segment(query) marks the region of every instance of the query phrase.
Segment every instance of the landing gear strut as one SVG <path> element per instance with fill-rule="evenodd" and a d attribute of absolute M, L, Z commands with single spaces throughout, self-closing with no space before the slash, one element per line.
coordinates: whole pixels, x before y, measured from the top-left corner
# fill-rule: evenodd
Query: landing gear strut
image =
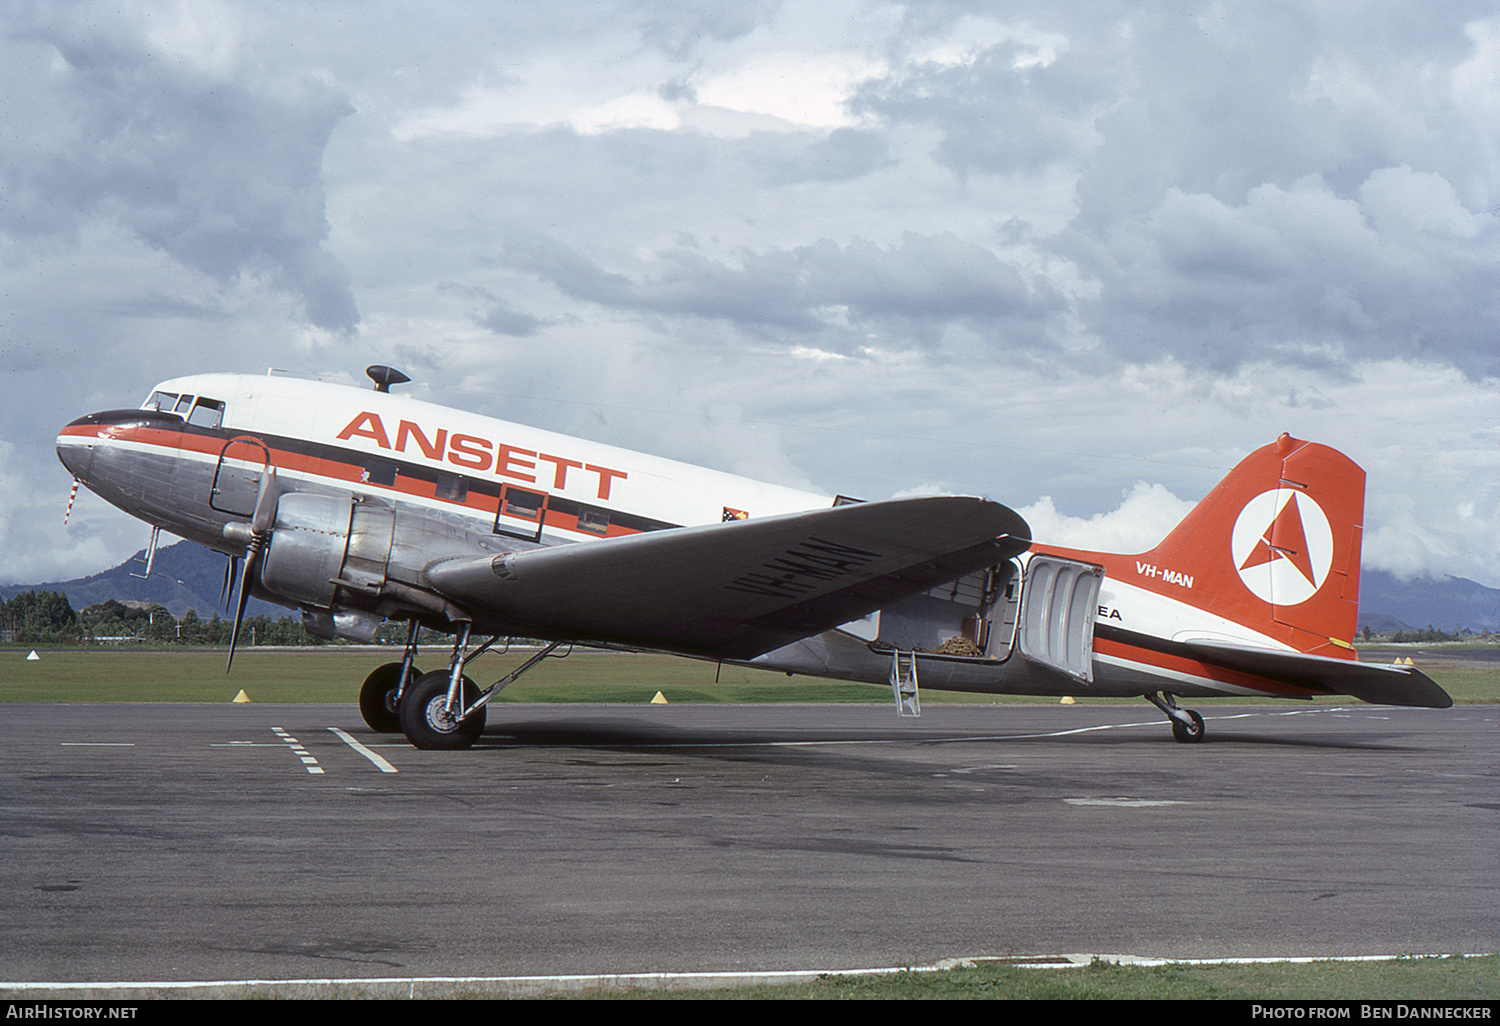
<path fill-rule="evenodd" d="M 1205 727 L 1203 719 L 1200 714 L 1193 710 L 1179 709 L 1173 696 L 1161 691 L 1143 696 L 1150 702 L 1162 711 L 1170 720 L 1174 739 L 1181 743 L 1197 743 L 1203 741 L 1205 734 Z"/>
<path fill-rule="evenodd" d="M 399 708 L 403 695 L 422 675 L 415 665 L 417 632 L 420 626 L 414 619 L 410 624 L 402 662 L 385 664 L 370 673 L 361 689 L 359 703 L 362 716 L 367 724 L 378 733 L 396 733 L 401 731 Z"/>
<path fill-rule="evenodd" d="M 549 655 L 562 643 L 552 642 L 482 693 L 471 679 L 463 674 L 464 665 L 491 647 L 498 638 L 492 637 L 472 652 L 467 651 L 472 626 L 464 622 L 456 635 L 449 669 L 427 674 L 416 680 L 399 699 L 400 727 L 409 741 L 418 749 L 441 750 L 465 749 L 472 746 L 482 733 L 486 719 L 486 706 L 491 697 Z"/>

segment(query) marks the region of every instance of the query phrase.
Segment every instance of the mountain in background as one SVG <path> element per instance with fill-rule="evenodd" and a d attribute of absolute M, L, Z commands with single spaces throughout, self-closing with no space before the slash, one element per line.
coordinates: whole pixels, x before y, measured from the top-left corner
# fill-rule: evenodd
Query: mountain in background
<path fill-rule="evenodd" d="M 75 610 L 110 599 L 161 604 L 179 619 L 189 608 L 205 619 L 224 609 L 221 597 L 226 557 L 186 541 L 158 549 L 150 579 L 134 576 L 144 571 L 144 549 L 122 564 L 104 572 L 72 581 L 0 587 L 0 599 L 28 591 L 61 591 Z M 1420 578 L 1404 581 L 1386 572 L 1365 570 L 1362 574 L 1358 625 L 1379 633 L 1432 627 L 1449 633 L 1465 627 L 1475 631 L 1500 631 L 1500 591 L 1463 578 L 1449 577 L 1441 581 Z M 246 615 L 265 615 L 275 618 L 294 614 L 285 608 L 251 598 Z"/>
<path fill-rule="evenodd" d="M 145 572 L 145 549 L 141 550 L 122 564 L 95 575 L 64 582 L 0 586 L 0 598 L 7 599 L 26 591 L 61 591 L 75 611 L 110 599 L 162 605 L 177 619 L 191 608 L 204 620 L 210 619 L 216 611 L 223 617 L 232 616 L 232 608 L 227 612 L 221 596 L 224 585 L 227 557 L 195 544 L 185 541 L 158 548 L 149 578 L 138 577 Z M 293 611 L 252 597 L 247 604 L 246 616 L 266 615 L 274 619 L 298 615 Z"/>
<path fill-rule="evenodd" d="M 1424 578 L 1415 578 L 1404 581 L 1386 572 L 1365 570 L 1361 577 L 1359 623 L 1380 634 L 1402 629 L 1419 629 L 1429 626 L 1451 633 L 1465 627 L 1475 631 L 1500 631 L 1500 591 L 1464 578 L 1448 577 L 1440 581 Z"/>

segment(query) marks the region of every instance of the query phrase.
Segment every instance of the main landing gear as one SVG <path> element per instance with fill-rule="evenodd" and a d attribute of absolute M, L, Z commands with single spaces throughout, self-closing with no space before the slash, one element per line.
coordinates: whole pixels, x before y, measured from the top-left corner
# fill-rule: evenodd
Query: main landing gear
<path fill-rule="evenodd" d="M 478 702 L 480 695 L 477 687 L 469 677 L 460 675 L 460 688 L 455 701 L 450 701 L 450 675 L 443 670 L 422 676 L 403 699 L 400 707 L 402 728 L 408 739 L 416 748 L 430 750 L 456 750 L 471 747 L 483 731 L 487 715 L 486 707 Z"/>
<path fill-rule="evenodd" d="M 421 677 L 421 671 L 414 666 L 417 650 L 416 639 L 420 625 L 414 620 L 409 623 L 408 635 L 402 662 L 383 664 L 370 673 L 361 688 L 359 702 L 361 714 L 368 726 L 379 733 L 398 733 L 401 729 L 399 704 L 409 685 Z"/>
<path fill-rule="evenodd" d="M 368 726 L 380 733 L 402 732 L 416 748 L 430 750 L 451 750 L 471 748 L 482 732 L 487 718 L 486 706 L 491 697 L 557 649 L 561 642 L 552 642 L 483 692 L 463 671 L 467 663 L 489 649 L 499 638 L 493 637 L 469 653 L 470 624 L 461 624 L 456 635 L 448 669 L 423 675 L 415 666 L 418 623 L 411 621 L 403 661 L 380 666 L 367 677 L 360 694 L 360 711 Z"/>
<path fill-rule="evenodd" d="M 1167 715 L 1170 721 L 1174 739 L 1181 743 L 1199 743 L 1205 738 L 1205 728 L 1203 718 L 1194 710 L 1180 709 L 1176 704 L 1175 697 L 1162 691 L 1143 696 L 1149 701 Z"/>

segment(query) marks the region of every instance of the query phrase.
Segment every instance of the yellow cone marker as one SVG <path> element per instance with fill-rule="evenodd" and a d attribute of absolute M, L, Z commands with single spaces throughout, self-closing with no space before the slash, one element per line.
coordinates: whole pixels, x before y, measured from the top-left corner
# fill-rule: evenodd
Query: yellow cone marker
<path fill-rule="evenodd" d="M 251 700 L 243 689 L 241 689 L 232 701 L 237 704 L 246 704 L 251 703 Z"/>
<path fill-rule="evenodd" d="M 651 700 L 649 704 L 670 704 L 661 691 L 658 691 Z"/>
<path fill-rule="evenodd" d="M 1075 699 L 1070 696 L 1065 696 L 1060 700 L 1060 704 L 1066 705 L 1075 704 Z"/>

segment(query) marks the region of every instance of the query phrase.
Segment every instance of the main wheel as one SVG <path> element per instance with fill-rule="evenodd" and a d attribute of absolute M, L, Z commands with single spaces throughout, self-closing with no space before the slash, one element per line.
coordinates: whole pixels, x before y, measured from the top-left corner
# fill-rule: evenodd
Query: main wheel
<path fill-rule="evenodd" d="M 1183 710 L 1192 721 L 1191 725 L 1186 724 L 1175 718 L 1171 720 L 1173 735 L 1175 740 L 1182 743 L 1194 743 L 1203 741 L 1205 730 L 1203 718 L 1194 710 Z"/>
<path fill-rule="evenodd" d="M 401 678 L 402 663 L 389 663 L 378 667 L 368 675 L 361 689 L 359 703 L 362 716 L 369 727 L 379 733 L 398 733 L 402 729 L 396 700 Z M 421 672 L 414 665 L 410 680 L 415 681 L 420 678 Z"/>
<path fill-rule="evenodd" d="M 400 706 L 401 727 L 408 740 L 417 748 L 428 750 L 456 750 L 471 747 L 481 734 L 486 720 L 486 708 L 482 708 L 464 720 L 458 721 L 448 712 L 446 700 L 450 677 L 448 671 L 437 671 L 423 676 L 410 687 Z M 471 679 L 462 677 L 462 702 L 466 706 L 479 698 L 479 690 Z"/>

